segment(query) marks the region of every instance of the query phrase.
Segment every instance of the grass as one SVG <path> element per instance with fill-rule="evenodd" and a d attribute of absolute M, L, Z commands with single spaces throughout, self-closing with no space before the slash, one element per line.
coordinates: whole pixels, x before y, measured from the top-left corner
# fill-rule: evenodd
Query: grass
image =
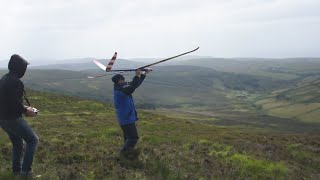
<path fill-rule="evenodd" d="M 231 109 L 235 98 L 241 103 L 250 99 L 252 94 L 256 94 L 263 93 L 283 87 L 284 80 L 275 80 L 258 76 L 238 74 L 233 73 L 219 72 L 209 68 L 189 66 L 160 66 L 155 68 L 155 71 L 149 75 L 144 82 L 143 88 L 139 88 L 139 91 L 135 92 L 135 99 L 140 101 L 136 107 L 147 109 L 176 107 L 200 107 L 200 106 L 217 108 L 229 106 Z M 93 80 L 86 77 L 97 73 L 101 70 L 93 71 L 83 71 L 49 70 L 34 70 L 30 68 L 23 79 L 26 87 L 31 88 L 35 90 L 44 91 L 88 98 L 104 102 L 112 102 L 112 97 L 108 94 L 112 94 L 113 84 L 109 76 L 102 78 Z M 131 79 L 133 75 L 127 72 L 126 76 L 127 80 Z M 0 70 L 1 76 L 8 71 Z M 236 107 L 243 112 L 244 107 Z"/>
<path fill-rule="evenodd" d="M 260 100 L 255 103 L 257 107 L 260 107 L 260 109 L 270 115 L 283 118 L 287 118 L 301 121 L 307 123 L 320 123 L 319 119 L 320 115 L 320 90 L 319 92 L 320 85 L 319 81 L 320 75 L 315 75 L 300 79 L 294 86 L 281 90 L 274 91 L 271 95 L 265 98 Z"/>
<path fill-rule="evenodd" d="M 140 138 L 137 148 L 140 152 L 139 158 L 135 160 L 127 160 L 118 155 L 123 142 L 122 132 L 118 125 L 112 105 L 81 99 L 51 94 L 28 91 L 31 103 L 42 111 L 37 118 L 28 118 L 28 121 L 41 139 L 36 154 L 34 164 L 34 171 L 37 176 L 42 175 L 36 179 L 286 179 L 319 178 L 319 157 L 320 139 L 319 134 L 294 134 L 267 132 L 261 132 L 247 128 L 227 128 L 206 123 L 201 123 L 185 118 L 168 117 L 143 111 L 139 111 L 138 129 Z M 0 179 L 11 179 L 10 171 L 11 147 L 9 140 L 3 131 L 0 131 Z"/>
<path fill-rule="evenodd" d="M 318 122 L 318 118 L 320 117 L 320 109 L 317 109 L 315 110 L 302 115 L 299 115 L 299 118 L 303 119 L 304 122 L 311 123 Z"/>
<path fill-rule="evenodd" d="M 222 111 L 216 110 L 211 110 L 203 108 L 186 108 L 182 109 L 164 109 L 148 110 L 144 110 L 144 112 L 149 112 L 160 115 L 165 116 L 168 118 L 175 119 L 186 120 L 197 123 L 209 124 L 213 124 L 230 128 L 235 127 L 243 129 L 249 129 L 257 131 L 262 131 L 279 133 L 320 133 L 320 128 L 319 124 L 311 119 L 310 121 L 306 121 L 305 116 L 303 122 L 297 119 L 283 118 L 264 114 L 264 112 L 260 114 L 253 111 L 240 111 L 236 109 L 226 110 Z M 313 115 L 310 112 L 305 115 Z M 310 118 L 316 118 L 314 116 Z"/>
<path fill-rule="evenodd" d="M 320 108 L 320 103 L 312 103 L 308 104 L 296 104 L 284 106 L 279 107 L 275 108 L 269 110 L 270 114 L 275 115 L 281 117 L 287 117 L 291 118 L 296 117 L 298 116 L 306 113 Z M 316 122 L 316 119 L 315 120 Z"/>

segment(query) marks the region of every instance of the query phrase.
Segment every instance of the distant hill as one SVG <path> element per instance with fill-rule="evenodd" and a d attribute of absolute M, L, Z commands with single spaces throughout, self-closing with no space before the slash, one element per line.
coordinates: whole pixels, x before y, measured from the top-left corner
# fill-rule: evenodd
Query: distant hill
<path fill-rule="evenodd" d="M 150 108 L 161 107 L 191 107 L 206 106 L 220 109 L 233 104 L 234 98 L 229 98 L 230 95 L 242 91 L 253 94 L 258 93 L 267 93 L 286 86 L 287 82 L 278 81 L 261 77 L 257 77 L 248 75 L 242 75 L 231 73 L 219 72 L 209 68 L 189 66 L 160 66 L 154 68 L 154 72 L 150 73 L 142 86 L 135 95 L 136 99 L 140 100 L 138 107 Z M 97 74 L 103 74 L 102 70 L 96 69 L 77 72 L 62 70 L 29 70 L 24 79 L 26 86 L 38 90 L 43 90 L 53 92 L 65 93 L 71 95 L 75 95 L 94 99 L 106 102 L 112 101 L 112 96 L 113 84 L 111 81 L 111 75 L 103 78 L 95 79 L 87 79 L 87 76 Z M 127 73 L 126 75 L 128 82 L 132 78 L 134 73 Z M 246 99 L 246 96 L 241 97 Z"/>
<path fill-rule="evenodd" d="M 319 86 L 302 86 L 300 91 L 311 88 L 313 91 L 306 96 L 296 97 L 295 93 L 302 93 L 293 89 L 309 78 L 314 78 L 320 76 L 320 60 L 315 58 L 303 59 L 296 58 L 277 60 L 269 60 L 255 59 L 247 60 L 204 58 L 200 59 L 186 60 L 183 64 L 177 65 L 165 63 L 161 66 L 155 66 L 153 71 L 146 79 L 143 85 L 136 92 L 134 97 L 137 101 L 137 107 L 144 109 L 157 109 L 161 108 L 180 109 L 191 111 L 216 113 L 218 111 L 243 112 L 260 113 L 281 118 L 306 122 L 319 122 L 315 119 L 318 115 L 317 110 L 317 93 L 319 90 Z M 37 67 L 38 69 L 29 69 L 24 79 L 26 86 L 36 90 L 46 91 L 89 98 L 104 102 L 112 102 L 112 96 L 113 84 L 110 79 L 112 75 L 97 79 L 86 79 L 90 75 L 105 74 L 102 70 L 97 67 L 90 61 L 88 62 L 62 64 Z M 114 68 L 121 68 L 139 67 L 145 63 L 135 62 L 118 59 Z M 273 103 L 278 104 L 280 99 L 274 99 L 272 92 L 283 89 L 290 89 L 290 91 L 285 91 L 281 94 L 275 95 L 281 99 L 280 103 L 291 104 L 291 106 L 284 106 L 284 108 L 269 108 Z M 125 73 L 126 79 L 130 80 L 135 73 Z M 298 101 L 294 99 L 313 99 L 314 103 L 307 101 Z M 282 98 L 290 96 L 290 102 L 283 102 L 288 100 Z M 300 114 L 293 113 L 289 114 L 292 110 Z M 1 76 L 6 71 L 0 71 Z M 270 103 L 267 105 L 263 100 Z M 300 111 L 295 111 L 296 107 Z"/>
<path fill-rule="evenodd" d="M 94 59 L 87 59 L 79 62 L 69 61 L 64 61 L 64 63 L 60 62 L 57 63 L 59 64 L 54 64 L 39 66 L 33 66 L 29 69 L 55 69 L 66 70 L 79 71 L 93 69 L 99 69 L 100 71 L 100 68 L 91 61 Z M 113 69 L 122 68 L 136 68 L 141 66 L 145 64 L 146 63 L 130 61 L 122 59 L 117 59 L 115 65 L 114 63 Z M 109 60 L 104 60 L 98 60 L 106 66 L 108 64 Z M 99 72 L 103 72 L 102 70 Z"/>
<path fill-rule="evenodd" d="M 311 76 L 304 78 L 292 86 L 279 90 L 273 92 L 269 96 L 262 100 L 255 102 L 261 109 L 265 111 L 269 114 L 275 116 L 288 118 L 301 120 L 305 122 L 315 122 L 320 123 L 320 74 L 315 76 Z"/>
<path fill-rule="evenodd" d="M 274 79 L 285 80 L 290 80 L 295 79 L 302 76 L 319 73 L 320 71 L 320 58 L 301 58 L 279 59 L 256 59 L 252 60 L 244 59 L 236 60 L 238 59 L 218 58 L 203 58 L 201 59 L 194 59 L 183 62 L 183 65 L 190 65 L 194 66 L 205 67 L 214 69 L 218 71 L 227 72 L 255 75 Z"/>
<path fill-rule="evenodd" d="M 185 55 L 187 56 L 182 56 L 174 59 L 174 61 L 170 62 L 165 62 L 167 63 L 171 63 L 184 61 L 194 59 L 209 58 L 213 58 L 209 56 L 203 56 L 189 55 Z M 164 57 L 160 58 L 137 58 L 127 59 L 131 61 L 144 62 L 148 63 L 157 61 L 168 58 L 169 57 Z"/>
<path fill-rule="evenodd" d="M 211 68 L 217 71 L 225 72 L 245 74 L 281 80 L 293 80 L 303 76 L 320 73 L 320 58 L 294 58 L 278 59 L 256 58 L 215 58 L 203 56 L 187 56 L 178 58 L 172 61 L 166 62 L 156 66 L 183 65 L 197 66 L 200 67 Z M 80 59 L 52 60 L 30 60 L 32 65 L 28 68 L 35 69 L 55 69 L 79 71 L 91 69 L 99 69 L 96 65 L 92 63 L 93 58 L 82 58 Z M 113 68 L 134 68 L 162 59 L 160 58 L 137 58 L 129 60 L 119 58 L 116 62 Z M 0 62 L 0 68 L 7 68 L 8 61 L 4 60 Z M 99 61 L 106 65 L 109 60 L 108 59 L 100 59 Z"/>
<path fill-rule="evenodd" d="M 3 68 L 7 69 L 8 65 L 8 60 L 0 60 L 0 69 L 5 69 Z"/>
<path fill-rule="evenodd" d="M 30 63 L 29 67 L 39 66 L 50 65 L 58 64 L 71 63 L 87 62 L 92 58 L 84 58 L 76 59 L 58 60 L 46 58 L 42 58 L 44 59 L 28 59 L 26 60 Z M 0 68 L 7 68 L 9 60 L 9 59 L 5 60 L 1 60 L 0 63 Z"/>
<path fill-rule="evenodd" d="M 79 71 L 89 69 L 95 69 L 97 66 L 90 62 L 85 62 L 87 63 L 73 63 L 59 64 L 47 65 L 31 67 L 28 69 L 43 69 L 41 70 L 48 69 L 53 69 L 64 70 Z"/>

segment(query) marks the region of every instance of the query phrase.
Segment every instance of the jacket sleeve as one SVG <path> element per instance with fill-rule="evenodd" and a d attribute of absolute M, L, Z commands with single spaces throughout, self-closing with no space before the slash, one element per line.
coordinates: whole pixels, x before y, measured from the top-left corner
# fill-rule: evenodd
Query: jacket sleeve
<path fill-rule="evenodd" d="M 137 88 L 141 85 L 146 76 L 147 75 L 143 75 L 143 73 L 140 77 L 136 76 L 133 79 L 128 85 L 126 85 L 121 89 L 122 91 L 123 92 L 128 95 L 131 95 L 135 90 Z"/>
<path fill-rule="evenodd" d="M 12 91 L 10 92 L 11 100 L 10 104 L 12 108 L 16 109 L 16 113 L 17 112 L 25 114 L 27 110 L 24 106 L 23 103 L 23 98 L 24 86 L 22 82 L 21 81 L 17 81 L 12 84 Z"/>

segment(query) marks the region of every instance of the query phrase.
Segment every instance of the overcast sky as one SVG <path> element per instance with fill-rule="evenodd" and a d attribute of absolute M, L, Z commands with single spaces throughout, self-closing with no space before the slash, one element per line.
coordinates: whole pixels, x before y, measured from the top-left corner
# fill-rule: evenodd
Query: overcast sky
<path fill-rule="evenodd" d="M 120 58 L 155 57 L 165 57 L 188 51 L 200 45 L 200 50 L 193 55 L 221 57 L 295 57 L 299 56 L 320 57 L 320 0 L 51 0 L 0 0 L 0 59 L 8 59 L 12 53 L 17 53 L 29 59 L 49 58 L 56 59 L 76 58 L 85 57 L 110 58 L 115 50 Z"/>

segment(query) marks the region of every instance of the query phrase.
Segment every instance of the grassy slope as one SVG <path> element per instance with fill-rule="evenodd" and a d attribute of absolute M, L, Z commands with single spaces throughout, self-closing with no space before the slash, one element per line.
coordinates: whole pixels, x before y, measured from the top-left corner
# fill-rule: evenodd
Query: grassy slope
<path fill-rule="evenodd" d="M 257 102 L 256 104 L 269 114 L 275 116 L 287 118 L 295 119 L 310 123 L 320 123 L 319 116 L 320 118 L 320 76 L 311 76 L 306 78 L 305 78 L 300 81 L 293 87 L 281 90 L 275 91 L 268 97 L 264 99 Z"/>
<path fill-rule="evenodd" d="M 167 67 L 157 67 L 146 79 L 143 84 L 143 88 L 139 89 L 135 97 L 140 102 L 136 105 L 141 108 L 152 107 L 196 107 L 201 106 L 212 107 L 216 109 L 223 107 L 231 106 L 236 103 L 232 101 L 236 98 L 227 98 L 229 96 L 243 91 L 253 93 L 258 93 L 269 92 L 276 89 L 275 87 L 282 87 L 285 83 L 278 81 L 273 81 L 268 79 L 245 75 L 241 75 L 229 73 L 221 73 L 208 68 L 204 68 L 188 66 L 171 66 Z M 36 90 L 47 91 L 64 94 L 80 96 L 81 97 L 90 98 L 105 102 L 111 102 L 113 99 L 105 94 L 111 94 L 113 89 L 113 84 L 109 76 L 102 78 L 93 80 L 87 78 L 89 72 L 78 72 L 58 70 L 29 70 L 23 80 L 26 86 Z M 125 76 L 129 82 L 133 75 L 132 73 Z M 0 71 L 0 74 L 4 74 L 7 71 Z M 99 70 L 95 74 L 101 73 Z"/>
<path fill-rule="evenodd" d="M 320 133 L 320 123 L 310 122 L 307 123 L 300 120 L 298 120 L 287 118 L 283 118 L 274 116 L 257 114 L 256 112 L 246 111 L 244 112 L 231 110 L 215 111 L 211 111 L 200 109 L 197 111 L 194 109 L 190 110 L 184 109 L 157 109 L 155 110 L 146 110 L 149 112 L 165 116 L 169 118 L 178 119 L 187 119 L 191 121 L 199 123 L 210 124 L 228 127 L 235 127 L 240 128 L 245 130 L 248 129 L 259 131 L 281 133 Z"/>
<path fill-rule="evenodd" d="M 318 134 L 279 134 L 258 132 L 248 129 L 227 128 L 211 125 L 192 122 L 186 118 L 178 119 L 170 118 L 145 112 L 139 112 L 140 118 L 138 125 L 140 136 L 138 147 L 141 152 L 138 160 L 130 161 L 119 158 L 118 151 L 122 144 L 122 133 L 116 122 L 113 106 L 86 100 L 43 93 L 29 92 L 30 101 L 41 110 L 41 115 L 33 119 L 28 117 L 29 122 L 40 137 L 40 141 L 35 159 L 34 170 L 36 175 L 41 175 L 40 179 L 91 179 L 102 178 L 117 179 L 121 178 L 134 179 L 209 179 L 213 178 L 220 179 L 244 179 L 248 177 L 252 179 L 295 179 L 310 178 L 319 179 L 320 151 L 320 138 Z M 10 160 L 10 150 L 11 146 L 5 134 L 0 130 L 0 179 L 9 178 Z"/>

